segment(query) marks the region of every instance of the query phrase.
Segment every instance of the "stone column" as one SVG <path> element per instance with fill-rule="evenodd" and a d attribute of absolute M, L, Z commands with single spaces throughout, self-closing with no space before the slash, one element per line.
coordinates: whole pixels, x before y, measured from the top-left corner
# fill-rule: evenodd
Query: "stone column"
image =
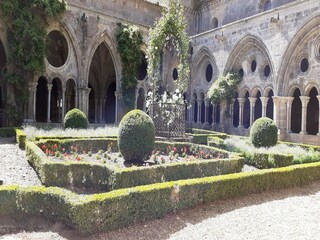
<path fill-rule="evenodd" d="M 260 97 L 260 98 L 262 105 L 262 117 L 266 117 L 267 104 L 269 99 L 268 97 Z"/>
<path fill-rule="evenodd" d="M 146 103 L 148 96 L 148 94 L 145 94 L 144 97 L 143 107 L 143 111 L 146 112 L 147 111 L 146 107 Z"/>
<path fill-rule="evenodd" d="M 63 122 L 66 112 L 66 93 L 65 95 L 66 91 L 66 87 L 62 87 L 62 117 L 61 115 L 62 119 L 62 123 Z"/>
<path fill-rule="evenodd" d="M 306 128 L 307 112 L 307 106 L 310 99 L 310 97 L 306 96 L 300 96 L 300 97 L 302 104 L 302 117 L 301 126 L 301 130 L 300 134 L 303 134 L 301 135 L 307 134 Z"/>
<path fill-rule="evenodd" d="M 98 108 L 99 100 L 97 96 L 95 96 L 95 116 L 94 123 L 98 123 L 98 119 L 99 117 L 98 112 Z"/>
<path fill-rule="evenodd" d="M 238 127 L 242 128 L 243 126 L 243 112 L 244 104 L 246 99 L 244 98 L 238 98 L 239 106 L 239 125 Z"/>
<path fill-rule="evenodd" d="M 205 105 L 205 124 L 208 125 L 209 125 L 209 107 L 210 101 L 209 99 L 205 99 L 204 101 Z"/>
<path fill-rule="evenodd" d="M 294 99 L 293 97 L 287 97 L 287 116 L 286 121 L 287 119 L 286 125 L 287 133 L 291 133 L 292 132 L 291 129 L 291 115 L 292 107 L 292 103 Z"/>
<path fill-rule="evenodd" d="M 318 122 L 319 120 L 318 125 L 318 131 L 317 136 L 320 136 L 320 95 L 317 95 L 317 98 L 319 102 L 319 119 Z"/>
<path fill-rule="evenodd" d="M 99 123 L 105 123 L 103 118 L 105 106 L 105 98 L 106 100 L 105 96 L 100 96 L 100 107 L 99 111 L 100 109 Z"/>
<path fill-rule="evenodd" d="M 254 113 L 255 105 L 257 98 L 253 97 L 249 97 L 250 107 L 250 127 L 251 127 L 254 121 L 254 120 L 255 111 Z"/>
<path fill-rule="evenodd" d="M 32 122 L 36 121 L 35 120 L 36 104 L 36 96 L 37 82 L 32 82 L 31 84 L 30 82 L 28 87 L 29 91 L 28 108 L 27 121 Z"/>
<path fill-rule="evenodd" d="M 74 104 L 75 108 L 79 108 L 79 103 L 78 90 L 76 86 L 74 90 L 75 90 Z M 91 89 L 90 90 L 91 92 Z"/>
<path fill-rule="evenodd" d="M 115 91 L 115 101 L 116 99 L 115 108 L 116 108 L 115 111 L 115 123 L 118 123 L 119 121 L 118 110 L 119 112 L 118 103 L 121 97 L 121 94 L 117 91 Z"/>
<path fill-rule="evenodd" d="M 280 128 L 279 117 L 279 112 L 280 98 L 277 96 L 273 96 L 272 99 L 273 97 L 274 107 L 274 121 L 277 127 Z"/>
<path fill-rule="evenodd" d="M 51 111 L 51 92 L 53 85 L 54 84 L 47 84 L 48 94 L 48 106 L 47 111 L 48 109 L 47 114 L 47 122 L 50 123 L 51 121 L 51 115 L 50 117 Z"/>
<path fill-rule="evenodd" d="M 213 125 L 216 124 L 216 114 L 217 104 L 212 104 L 213 106 L 212 117 L 213 121 Z"/>
<path fill-rule="evenodd" d="M 197 123 L 200 124 L 201 124 L 201 108 L 202 100 L 197 100 L 198 106 L 198 116 Z"/>
<path fill-rule="evenodd" d="M 33 96 L 33 110 L 32 117 L 35 122 L 36 122 L 36 101 L 37 87 L 38 83 L 35 83 L 34 87 Z"/>
<path fill-rule="evenodd" d="M 192 104 L 191 102 L 192 106 L 191 107 L 192 111 L 191 120 L 192 118 L 192 123 L 196 123 L 195 120 L 194 113 L 195 115 L 195 109 L 196 111 L 195 106 L 196 100 L 192 100 Z"/>
<path fill-rule="evenodd" d="M 279 97 L 280 101 L 278 114 L 279 130 L 280 128 L 279 135 L 279 140 L 285 140 L 285 136 L 287 124 L 287 97 Z"/>

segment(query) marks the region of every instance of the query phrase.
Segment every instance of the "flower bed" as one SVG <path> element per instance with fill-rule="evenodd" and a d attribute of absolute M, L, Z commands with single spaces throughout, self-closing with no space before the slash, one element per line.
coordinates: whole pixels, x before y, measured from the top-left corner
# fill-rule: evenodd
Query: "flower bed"
<path fill-rule="evenodd" d="M 281 167 L 290 165 L 294 164 L 298 164 L 316 162 L 320 161 L 320 153 L 317 148 L 302 146 L 297 145 L 299 144 L 278 143 L 276 146 L 268 148 L 256 148 L 253 146 L 248 138 L 234 136 L 230 136 L 222 142 L 220 142 L 219 146 L 229 151 L 241 153 L 244 157 L 247 164 L 255 165 L 260 168 L 277 167 Z"/>
<path fill-rule="evenodd" d="M 142 166 L 125 166 L 124 161 L 117 151 L 117 139 L 98 139 L 81 139 L 49 140 L 33 143 L 28 141 L 26 146 L 27 157 L 38 173 L 43 183 L 47 186 L 59 186 L 71 188 L 83 187 L 109 191 L 109 190 L 174 180 L 211 176 L 230 173 L 240 172 L 244 164 L 243 159 L 237 155 L 216 148 L 188 143 L 175 143 L 157 142 L 155 150 L 148 161 Z"/>

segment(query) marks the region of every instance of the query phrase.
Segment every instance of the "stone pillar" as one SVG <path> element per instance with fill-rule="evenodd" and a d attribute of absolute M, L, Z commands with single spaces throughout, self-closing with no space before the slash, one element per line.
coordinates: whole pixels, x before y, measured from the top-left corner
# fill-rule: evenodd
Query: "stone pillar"
<path fill-rule="evenodd" d="M 246 99 L 244 98 L 238 98 L 239 106 L 239 125 L 238 127 L 242 128 L 243 126 L 243 112 L 244 104 Z"/>
<path fill-rule="evenodd" d="M 197 100 L 198 104 L 198 116 L 197 123 L 200 124 L 201 124 L 201 108 L 202 100 Z"/>
<path fill-rule="evenodd" d="M 301 130 L 300 134 L 305 135 L 303 134 L 307 134 L 306 128 L 307 112 L 307 106 L 310 99 L 310 97 L 306 96 L 300 96 L 300 99 L 302 103 L 302 117 L 301 126 Z"/>
<path fill-rule="evenodd" d="M 57 104 L 58 112 L 58 122 L 62 121 L 61 120 L 61 114 L 62 116 L 61 111 L 62 106 L 60 106 L 61 100 L 61 95 L 62 95 L 60 91 L 58 91 L 58 100 Z"/>
<path fill-rule="evenodd" d="M 262 105 L 262 117 L 266 117 L 267 104 L 269 99 L 268 97 L 260 97 L 260 98 Z"/>
<path fill-rule="evenodd" d="M 293 97 L 287 97 L 287 112 L 286 125 L 287 133 L 291 133 L 292 132 L 291 129 L 291 115 L 292 107 L 292 103 L 294 99 Z"/>
<path fill-rule="evenodd" d="M 99 123 L 105 123 L 103 118 L 104 114 L 105 104 L 106 99 L 105 96 L 100 96 L 100 107 L 99 111 L 100 109 Z"/>
<path fill-rule="evenodd" d="M 48 106 L 47 111 L 48 109 L 47 114 L 47 122 L 50 123 L 51 121 L 51 115 L 50 117 L 51 111 L 51 92 L 53 85 L 54 84 L 47 84 L 48 94 Z"/>
<path fill-rule="evenodd" d="M 195 110 L 195 106 L 196 100 L 192 100 L 191 105 L 192 103 L 191 108 L 191 121 L 192 123 L 196 123 L 195 120 L 194 116 Z"/>
<path fill-rule="evenodd" d="M 216 124 L 216 114 L 217 104 L 212 104 L 213 106 L 212 117 L 213 121 L 213 125 Z"/>
<path fill-rule="evenodd" d="M 146 107 L 146 103 L 148 96 L 148 94 L 145 94 L 144 97 L 143 107 L 143 111 L 146 112 L 147 111 Z"/>
<path fill-rule="evenodd" d="M 205 105 L 205 124 L 208 125 L 209 125 L 209 107 L 210 101 L 209 99 L 205 99 L 204 101 Z"/>
<path fill-rule="evenodd" d="M 254 113 L 255 105 L 257 98 L 253 97 L 249 97 L 250 107 L 250 127 L 251 127 L 254 121 L 254 120 L 255 111 Z"/>
<path fill-rule="evenodd" d="M 75 108 L 79 108 L 79 101 L 78 90 L 76 86 L 74 90 L 75 91 L 74 104 Z M 91 89 L 90 90 L 91 92 Z M 89 102 L 89 99 L 88 100 Z"/>
<path fill-rule="evenodd" d="M 95 96 L 95 114 L 94 123 L 98 123 L 99 116 L 98 113 L 98 108 L 99 100 L 97 96 Z"/>
<path fill-rule="evenodd" d="M 279 97 L 280 101 L 278 114 L 279 130 L 280 128 L 279 135 L 279 140 L 285 140 L 285 136 L 287 124 L 287 97 Z"/>
<path fill-rule="evenodd" d="M 273 96 L 272 99 L 273 97 L 274 107 L 274 121 L 277 127 L 280 128 L 279 116 L 279 112 L 280 98 L 277 96 Z"/>
<path fill-rule="evenodd" d="M 29 83 L 28 89 L 29 89 L 28 109 L 27 118 L 28 118 L 27 121 L 29 122 L 33 122 L 35 121 L 36 103 L 36 96 L 37 82 L 31 82 L 33 83 Z"/>
<path fill-rule="evenodd" d="M 62 119 L 62 123 L 63 122 L 66 112 L 66 93 L 65 95 L 66 91 L 66 87 L 62 87 L 62 117 L 61 115 Z"/>
<path fill-rule="evenodd" d="M 117 91 L 115 91 L 115 101 L 116 99 L 115 108 L 116 108 L 115 111 L 115 123 L 118 123 L 119 121 L 118 110 L 119 112 L 118 103 L 121 97 L 121 94 Z"/>
<path fill-rule="evenodd" d="M 36 123 L 36 101 L 37 87 L 38 83 L 37 82 L 34 86 L 33 99 L 33 107 L 32 118 Z"/>

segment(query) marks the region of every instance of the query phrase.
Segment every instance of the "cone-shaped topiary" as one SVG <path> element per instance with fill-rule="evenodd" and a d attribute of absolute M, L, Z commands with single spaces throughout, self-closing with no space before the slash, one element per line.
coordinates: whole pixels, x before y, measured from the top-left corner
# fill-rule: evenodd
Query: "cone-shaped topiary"
<path fill-rule="evenodd" d="M 122 155 L 126 161 L 142 161 L 151 153 L 154 148 L 155 138 L 155 127 L 153 121 L 147 114 L 140 110 L 133 110 L 126 114 L 121 121 L 119 126 L 118 143 L 119 149 Z"/>
<path fill-rule="evenodd" d="M 67 112 L 64 119 L 64 127 L 66 128 L 85 129 L 88 127 L 88 122 L 86 114 L 80 110 L 76 108 L 73 109 Z"/>
<path fill-rule="evenodd" d="M 277 132 L 277 127 L 272 119 L 264 117 L 256 120 L 253 124 L 250 131 L 250 135 L 251 141 L 254 146 L 258 148 L 263 147 L 269 147 L 273 146 L 277 144 L 278 137 Z"/>

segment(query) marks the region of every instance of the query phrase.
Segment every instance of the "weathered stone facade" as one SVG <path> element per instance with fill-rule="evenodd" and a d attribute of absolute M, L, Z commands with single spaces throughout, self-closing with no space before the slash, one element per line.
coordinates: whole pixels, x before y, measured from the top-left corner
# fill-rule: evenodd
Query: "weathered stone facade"
<path fill-rule="evenodd" d="M 272 117 L 278 126 L 281 139 L 320 144 L 320 139 L 317 135 L 320 130 L 319 124 L 320 78 L 320 2 L 316 0 L 215 0 L 189 1 L 184 1 L 191 46 L 191 71 L 188 90 L 186 96 L 188 103 L 188 121 L 190 125 L 202 128 L 222 130 L 232 133 L 247 134 L 253 121 L 262 116 Z M 115 37 L 118 22 L 131 23 L 138 26 L 147 42 L 149 28 L 153 25 L 156 18 L 160 17 L 162 6 L 167 3 L 162 0 L 160 6 L 157 1 L 131 0 L 67 0 L 68 6 L 67 11 L 60 21 L 51 23 L 48 30 L 49 35 L 55 43 L 52 47 L 57 54 L 46 59 L 46 72 L 30 81 L 30 93 L 25 114 L 26 122 L 60 122 L 67 110 L 77 107 L 86 112 L 91 123 L 118 123 L 124 114 L 121 97 L 121 74 L 122 66 Z M 206 96 L 208 89 L 217 77 L 233 70 L 244 76 L 232 106 L 221 103 L 213 106 Z M 164 87 L 173 91 L 178 57 L 172 52 L 165 52 L 163 68 Z M 136 107 L 145 110 L 145 98 L 149 89 L 148 78 L 144 72 L 148 63 L 144 62 L 140 68 Z M 6 34 L 6 23 L 0 19 L 1 58 L 0 67 L 5 66 L 8 49 Z M 1 84 L 3 103 L 10 103 L 11 90 Z M 9 124 L 3 117 L 3 125 Z M 144 44 L 142 51 L 147 50 Z"/>

